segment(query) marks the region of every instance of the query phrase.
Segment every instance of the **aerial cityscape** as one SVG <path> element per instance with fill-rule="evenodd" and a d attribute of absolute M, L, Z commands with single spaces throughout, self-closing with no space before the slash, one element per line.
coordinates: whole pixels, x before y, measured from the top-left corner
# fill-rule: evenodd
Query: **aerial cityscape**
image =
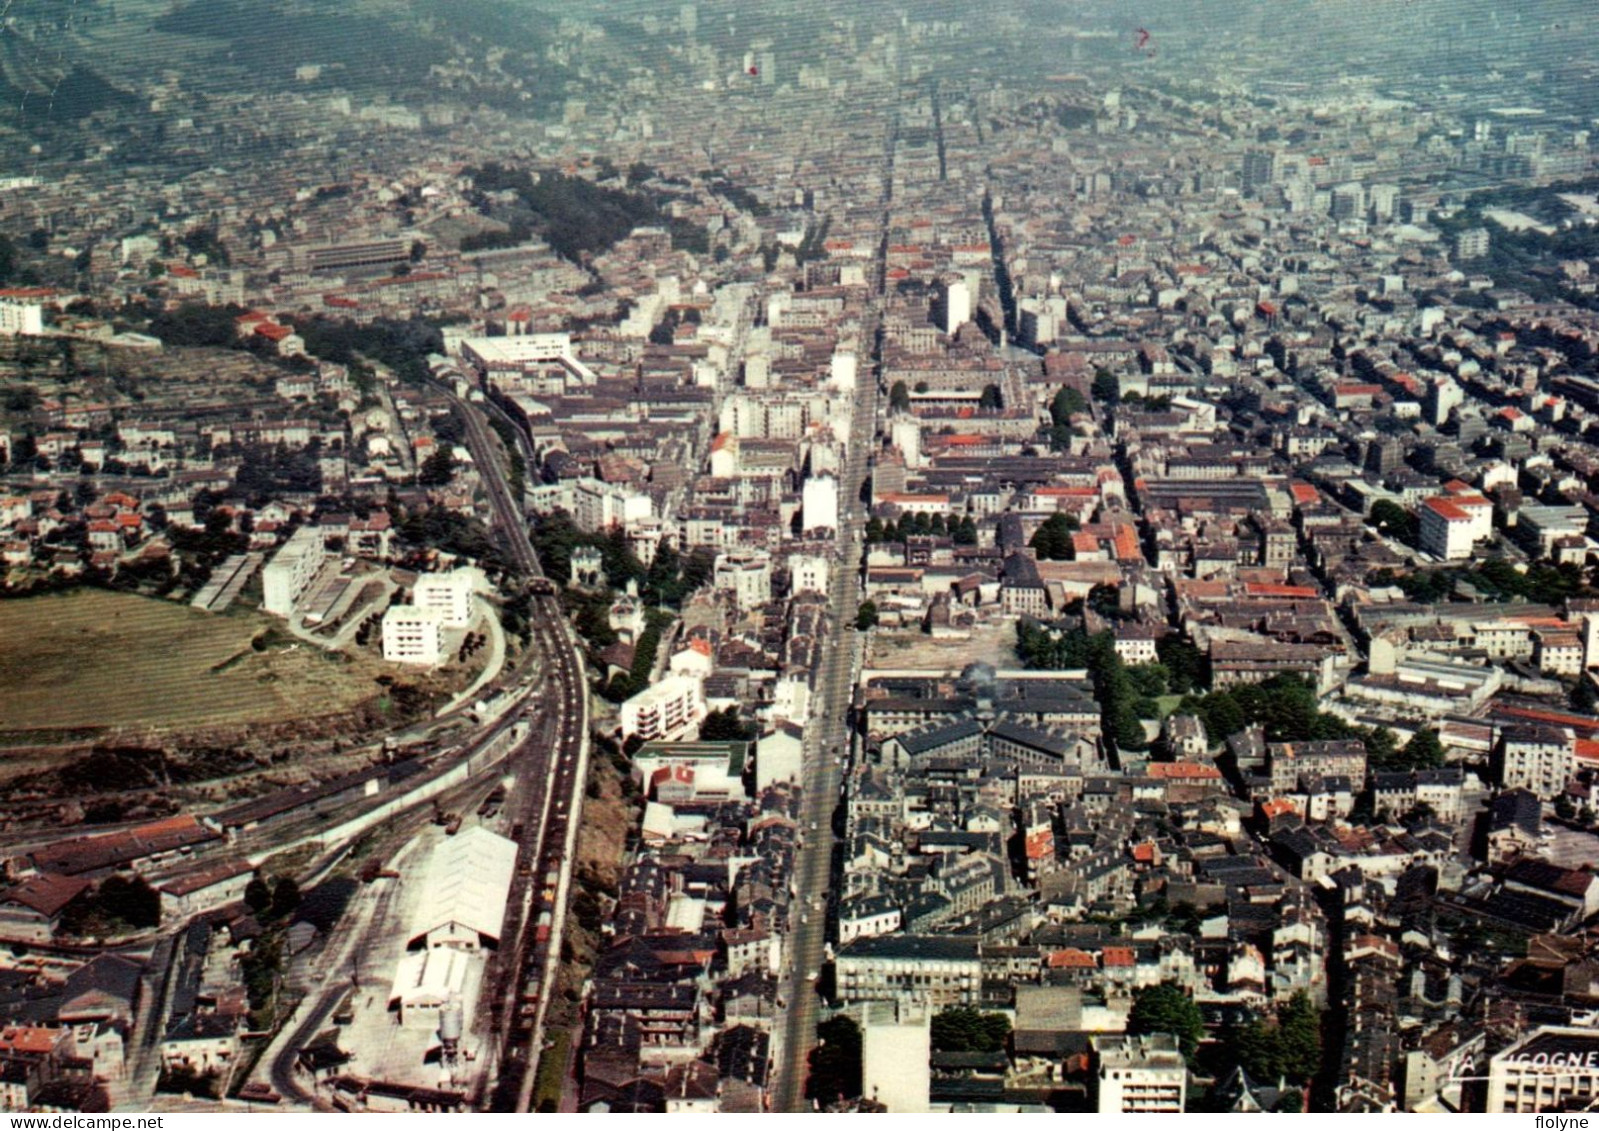
<path fill-rule="evenodd" d="M 802 0 L 9 0 L 0 10 L 0 750 L 0 1112 L 1082 1112 L 1585 1112 L 1599 1101 L 1599 26 L 1585 0 L 995 0 Z"/>

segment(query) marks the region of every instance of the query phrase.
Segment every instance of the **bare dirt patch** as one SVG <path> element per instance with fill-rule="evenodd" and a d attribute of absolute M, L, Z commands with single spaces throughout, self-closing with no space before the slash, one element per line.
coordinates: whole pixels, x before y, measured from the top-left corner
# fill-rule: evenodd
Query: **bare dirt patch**
<path fill-rule="evenodd" d="M 873 630 L 865 665 L 870 669 L 960 670 L 970 663 L 981 661 L 998 669 L 1015 668 L 1021 666 L 1015 651 L 1016 630 L 1014 620 L 1006 619 L 976 626 L 969 639 L 939 639 L 917 631 Z"/>

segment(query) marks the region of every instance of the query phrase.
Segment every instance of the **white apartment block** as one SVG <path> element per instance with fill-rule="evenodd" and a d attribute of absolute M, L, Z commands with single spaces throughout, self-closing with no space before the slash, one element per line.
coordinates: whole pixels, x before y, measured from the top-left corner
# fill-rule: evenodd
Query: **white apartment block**
<path fill-rule="evenodd" d="M 1563 791 L 1576 770 L 1575 737 L 1571 729 L 1540 726 L 1508 727 L 1503 735 L 1497 760 L 1501 787 L 1507 789 L 1524 788 L 1544 799 L 1553 799 Z"/>
<path fill-rule="evenodd" d="M 1583 646 L 1581 638 L 1573 631 L 1538 630 L 1532 634 L 1536 643 L 1536 659 L 1541 672 L 1563 676 L 1579 676 L 1583 669 Z"/>
<path fill-rule="evenodd" d="M 0 291 L 0 335 L 8 336 L 25 335 L 38 335 L 43 333 L 42 304 L 19 294 Z"/>
<path fill-rule="evenodd" d="M 1187 1067 L 1175 1037 L 1164 1032 L 1145 1036 L 1093 1038 L 1095 1058 L 1098 1062 L 1098 1113 L 1105 1114 L 1150 1113 L 1180 1113 L 1184 1111 L 1186 1097 Z"/>
<path fill-rule="evenodd" d="M 832 356 L 830 363 L 830 379 L 837 389 L 847 392 L 853 392 L 856 385 L 858 366 L 856 354 L 848 351 L 836 351 Z"/>
<path fill-rule="evenodd" d="M 444 619 L 444 615 L 439 609 L 396 605 L 389 608 L 382 619 L 382 643 L 384 660 L 391 662 L 435 666 L 441 662 Z"/>
<path fill-rule="evenodd" d="M 447 627 L 465 627 L 472 619 L 473 576 L 469 569 L 458 569 L 445 573 L 424 575 L 418 578 L 413 590 L 412 602 L 416 607 L 438 610 L 444 617 L 443 623 Z"/>
<path fill-rule="evenodd" d="M 292 617 L 296 605 L 317 574 L 327 557 L 319 531 L 314 526 L 303 526 L 281 547 L 263 569 L 264 610 L 268 613 L 286 618 Z"/>
<path fill-rule="evenodd" d="M 1452 500 L 1444 496 L 1426 499 L 1419 509 L 1419 539 L 1423 550 L 1444 561 L 1464 560 L 1471 556 L 1476 536 L 1477 523 L 1472 514 Z"/>
<path fill-rule="evenodd" d="M 687 676 L 669 676 L 622 703 L 620 707 L 620 721 L 623 740 L 635 736 L 647 741 L 672 741 L 678 739 L 700 723 L 707 713 L 701 680 Z"/>

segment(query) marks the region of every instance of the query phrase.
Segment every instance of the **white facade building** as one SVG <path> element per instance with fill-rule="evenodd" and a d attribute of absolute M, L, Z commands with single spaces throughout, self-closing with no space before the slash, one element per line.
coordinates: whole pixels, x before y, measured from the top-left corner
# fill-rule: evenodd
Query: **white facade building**
<path fill-rule="evenodd" d="M 838 482 L 831 474 L 807 478 L 802 488 L 802 525 L 805 532 L 828 530 L 838 530 Z"/>
<path fill-rule="evenodd" d="M 1423 550 L 1444 561 L 1464 560 L 1471 556 L 1476 536 L 1477 524 L 1472 514 L 1451 499 L 1440 496 L 1425 500 L 1419 509 L 1419 539 Z"/>
<path fill-rule="evenodd" d="M 1494 1055 L 1490 1062 L 1488 1088 L 1484 1110 L 1489 1113 L 1585 1112 L 1599 1095 L 1599 1031 L 1581 1027 L 1542 1026 Z"/>
<path fill-rule="evenodd" d="M 297 603 L 316 576 L 327 556 L 320 533 L 313 526 L 304 526 L 295 532 L 275 554 L 263 569 L 264 610 L 271 614 L 287 618 L 292 616 Z"/>
<path fill-rule="evenodd" d="M 1501 786 L 1505 789 L 1523 788 L 1546 800 L 1554 798 L 1564 791 L 1568 782 L 1576 771 L 1575 736 L 1571 729 L 1542 726 L 1518 726 L 1505 729 L 1497 759 Z"/>
<path fill-rule="evenodd" d="M 858 368 L 856 355 L 849 351 L 837 351 L 832 356 L 830 366 L 830 378 L 835 387 L 845 392 L 853 392 L 856 385 Z"/>
<path fill-rule="evenodd" d="M 27 335 L 38 335 L 43 333 L 42 304 L 19 294 L 9 294 L 0 290 L 0 335 L 6 336 Z"/>
<path fill-rule="evenodd" d="M 434 849 L 424 880 L 424 891 L 409 933 L 411 947 L 475 950 L 498 943 L 516 863 L 518 843 L 480 826 L 461 830 L 456 836 L 444 838 Z"/>
<path fill-rule="evenodd" d="M 1188 1069 L 1175 1037 L 1164 1032 L 1144 1036 L 1095 1038 L 1093 1042 L 1097 1067 L 1098 1098 L 1097 1111 L 1101 1114 L 1152 1113 L 1179 1113 L 1184 1112 Z"/>
<path fill-rule="evenodd" d="M 939 328 L 946 334 L 954 334 L 962 325 L 971 320 L 972 312 L 971 290 L 964 278 L 957 276 L 952 276 L 939 281 L 936 293 L 937 317 Z"/>
<path fill-rule="evenodd" d="M 722 554 L 717 557 L 713 571 L 713 582 L 716 590 L 733 593 L 736 606 L 742 611 L 753 610 L 770 602 L 772 598 L 771 574 L 772 568 L 770 556 L 764 553 L 747 554 Z"/>
<path fill-rule="evenodd" d="M 799 726 L 780 725 L 772 733 L 761 736 L 756 742 L 755 763 L 756 788 L 763 791 L 770 786 L 782 782 L 799 782 L 803 765 L 803 731 Z"/>
<path fill-rule="evenodd" d="M 923 1005 L 907 1003 L 901 1006 L 876 1002 L 866 1010 L 862 1038 L 862 1097 L 880 1103 L 888 1113 L 925 1113 L 930 1111 L 931 1070 L 931 1011 Z"/>
<path fill-rule="evenodd" d="M 436 609 L 444 615 L 443 624 L 448 627 L 465 627 L 472 618 L 473 573 L 467 569 L 457 569 L 446 573 L 424 575 L 418 578 L 413 590 L 412 602 L 417 608 Z"/>
<path fill-rule="evenodd" d="M 646 741 L 677 740 L 698 725 L 707 713 L 702 682 L 691 676 L 669 676 L 622 703 L 620 707 L 621 732 L 624 739 L 637 736 Z"/>
<path fill-rule="evenodd" d="M 395 605 L 388 609 L 382 620 L 382 643 L 384 659 L 389 662 L 436 665 L 441 662 L 443 631 L 446 616 L 439 609 Z"/>
<path fill-rule="evenodd" d="M 825 557 L 818 555 L 794 555 L 789 560 L 791 576 L 791 591 L 795 594 L 806 592 L 824 594 L 828 593 L 829 563 Z"/>

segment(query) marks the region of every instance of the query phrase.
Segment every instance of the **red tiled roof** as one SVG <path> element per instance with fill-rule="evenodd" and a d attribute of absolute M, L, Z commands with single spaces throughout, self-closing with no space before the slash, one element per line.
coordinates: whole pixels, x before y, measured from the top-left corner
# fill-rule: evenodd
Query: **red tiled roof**
<path fill-rule="evenodd" d="M 1167 763 L 1152 763 L 1147 768 L 1148 775 L 1154 778 L 1165 780 L 1220 780 L 1223 776 L 1216 766 L 1186 761 L 1178 761 Z"/>
<path fill-rule="evenodd" d="M 1314 587 L 1250 582 L 1245 585 L 1246 593 L 1250 596 L 1259 597 L 1300 599 L 1318 599 L 1321 595 L 1320 591 Z"/>
<path fill-rule="evenodd" d="M 52 917 L 91 885 L 87 878 L 40 874 L 26 880 L 0 895 L 0 903 L 16 902 L 47 917 Z"/>
<path fill-rule="evenodd" d="M 1452 500 L 1441 497 L 1433 497 L 1424 500 L 1423 505 L 1445 520 L 1453 522 L 1471 520 L 1470 514 L 1459 506 Z"/>
<path fill-rule="evenodd" d="M 66 1028 L 58 1028 L 36 1025 L 8 1026 L 0 1032 L 0 1051 L 40 1056 L 47 1055 L 53 1050 L 66 1032 Z"/>

